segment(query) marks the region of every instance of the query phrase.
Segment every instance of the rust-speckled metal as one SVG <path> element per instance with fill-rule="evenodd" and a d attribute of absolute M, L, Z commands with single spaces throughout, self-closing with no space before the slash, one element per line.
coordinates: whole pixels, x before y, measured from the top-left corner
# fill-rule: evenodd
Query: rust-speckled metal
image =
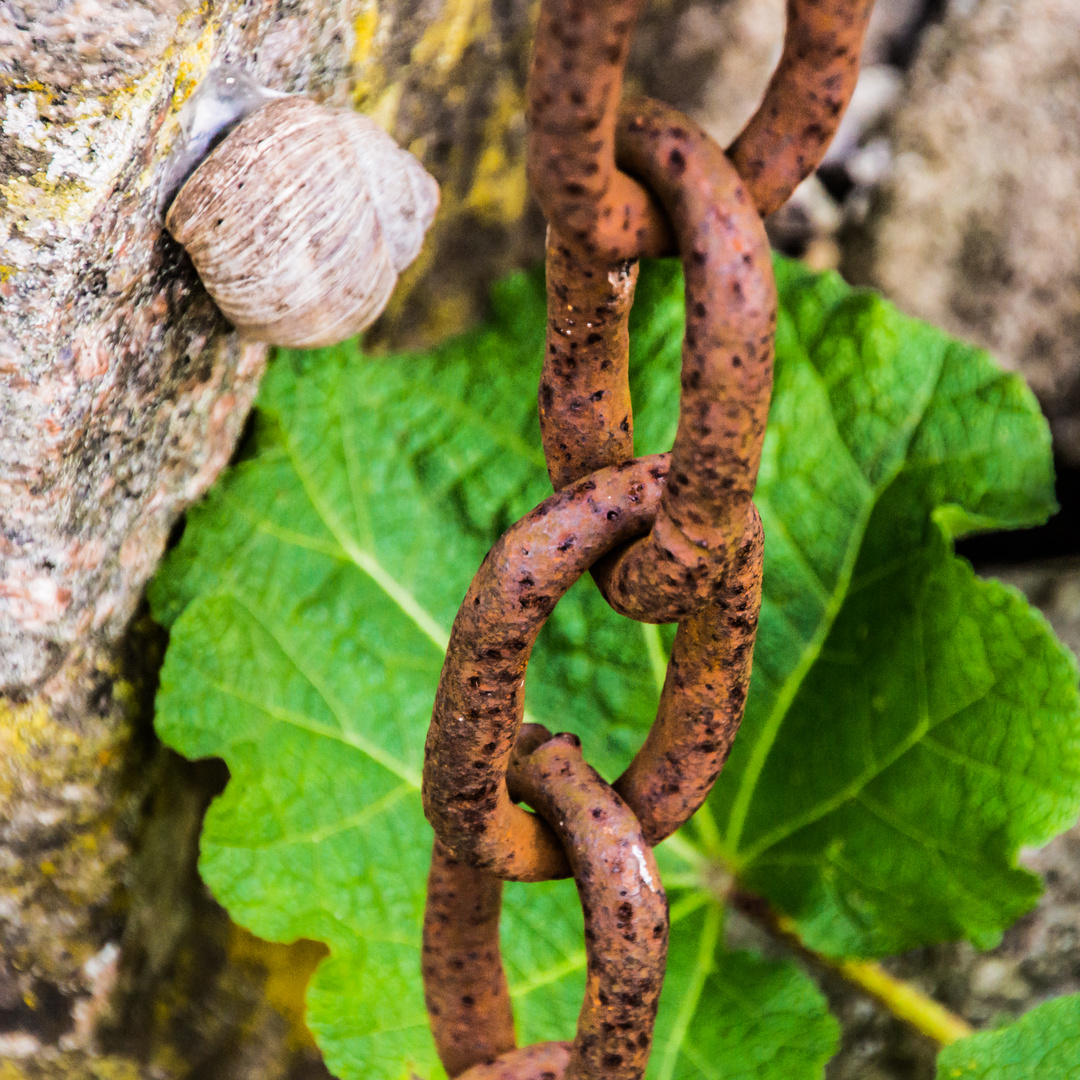
<path fill-rule="evenodd" d="M 427 739 L 422 787 L 424 809 L 440 840 L 461 860 L 504 879 L 533 881 L 565 876 L 570 872 L 561 846 L 542 820 L 513 805 L 506 788 L 505 770 L 523 718 L 525 670 L 537 635 L 559 598 L 597 559 L 620 543 L 649 530 L 666 474 L 666 458 L 657 455 L 600 470 L 552 495 L 512 527 L 493 546 L 469 588 L 453 625 Z"/>
<path fill-rule="evenodd" d="M 785 40 L 781 59 L 760 107 L 727 152 L 746 184 L 762 217 L 768 215 L 785 203 L 797 185 L 818 167 L 855 89 L 863 40 L 874 0 L 788 0 Z"/>
<path fill-rule="evenodd" d="M 669 925 L 667 901 L 653 855 L 634 813 L 582 758 L 578 737 L 566 734 L 553 737 L 540 725 L 525 725 L 511 758 L 507 779 L 514 797 L 527 802 L 546 820 L 565 849 L 584 911 L 587 964 L 586 991 L 573 1044 L 549 1043 L 524 1051 L 512 1051 L 493 1064 L 475 1051 L 475 1066 L 463 1074 L 469 1080 L 543 1078 L 549 1071 L 568 1080 L 640 1080 L 647 1065 L 666 958 Z M 443 996 L 471 994 L 465 969 L 450 968 L 440 987 Z M 451 1076 L 459 1076 L 459 1056 L 450 1061 L 443 1053 L 442 1016 L 432 1016 L 441 1058 Z M 448 908 L 447 918 L 466 921 L 465 908 Z M 483 890 L 483 872 L 474 870 L 474 887 Z M 448 932 L 459 936 L 466 931 L 451 924 Z M 460 979 L 453 985 L 455 969 Z"/>
<path fill-rule="evenodd" d="M 760 604 L 763 538 L 753 494 L 771 390 L 777 295 L 761 215 L 779 206 L 818 162 L 850 97 L 871 0 L 791 0 L 784 55 L 758 112 L 727 155 L 690 120 L 657 102 L 639 101 L 617 108 L 628 41 L 643 0 L 542 0 L 530 95 L 529 177 L 549 222 L 547 249 L 548 328 L 539 400 L 542 441 L 555 494 L 508 530 L 488 554 L 455 619 L 428 737 L 423 780 L 424 809 L 437 834 L 425 920 L 424 980 L 436 1043 L 449 1075 L 465 1080 L 641 1080 L 647 1063 L 666 956 L 668 908 L 649 847 L 677 830 L 705 800 L 728 755 L 744 709 Z M 643 622 L 680 621 L 655 723 L 627 771 L 610 787 L 583 761 L 578 738 L 522 723 L 526 668 L 537 634 L 561 595 L 588 568 L 614 608 Z M 534 881 L 574 873 L 585 916 L 588 981 L 575 1041 L 514 1049 L 512 1016 L 498 947 L 499 879 Z M 679 424 L 672 454 L 633 460 L 633 420 L 628 381 L 628 324 L 639 255 L 666 252 L 674 240 L 683 261 L 686 295 Z"/>
<path fill-rule="evenodd" d="M 638 815 L 647 842 L 657 844 L 682 826 L 703 805 L 727 758 L 742 719 L 748 687 L 761 598 L 763 536 L 757 510 L 750 503 L 744 537 L 714 599 L 679 624 L 656 717 L 645 742 L 614 787 Z"/>
<path fill-rule="evenodd" d="M 545 1042 L 512 1051 L 493 1063 L 479 1065 L 460 1075 L 460 1080 L 563 1080 L 570 1059 L 571 1042 Z"/>
<path fill-rule="evenodd" d="M 618 128 L 619 160 L 648 182 L 671 216 L 685 270 L 686 326 L 683 347 L 679 423 L 671 458 L 670 473 L 654 529 L 596 572 L 605 595 L 615 609 L 643 622 L 673 622 L 687 616 L 710 600 L 744 533 L 747 509 L 755 484 L 772 383 L 773 342 L 777 303 L 769 248 L 763 224 L 735 170 L 718 145 L 685 116 L 659 103 L 643 100 L 623 107 Z"/>
<path fill-rule="evenodd" d="M 503 879 L 534 881 L 566 876 L 569 871 L 560 846 L 542 820 L 514 806 L 503 776 L 523 720 L 525 675 L 533 642 L 558 599 L 603 552 L 648 527 L 656 512 L 667 469 L 666 454 L 594 472 L 545 501 L 506 533 L 489 553 L 463 601 L 452 630 L 427 741 L 423 785 L 425 811 L 440 839 L 458 858 Z M 742 716 L 760 601 L 762 543 L 759 518 L 749 503 L 744 540 L 714 600 L 680 626 L 654 727 L 641 750 L 616 786 L 640 820 L 649 842 L 656 843 L 676 830 L 702 804 L 721 769 Z"/>
<path fill-rule="evenodd" d="M 583 259 L 611 262 L 669 251 L 671 238 L 663 215 L 640 184 L 615 168 L 614 148 L 615 124 L 630 38 L 644 0 L 544 0 L 540 11 L 528 95 L 530 133 L 527 152 L 528 177 L 546 218 Z"/>
<path fill-rule="evenodd" d="M 451 1078 L 479 1062 L 492 1062 L 515 1046 L 513 1013 L 499 949 L 499 922 L 503 884 L 500 880 L 457 861 L 442 844 L 435 842 L 429 875 L 423 932 L 422 967 L 426 1006 L 440 1059 Z"/>
<path fill-rule="evenodd" d="M 586 992 L 566 1073 L 567 1080 L 639 1080 L 645 1073 L 662 985 L 667 949 L 669 924 L 667 900 L 652 852 L 632 811 L 582 758 L 579 738 L 562 733 L 527 751 L 548 732 L 537 725 L 530 725 L 511 760 L 508 781 L 514 796 L 526 802 L 550 823 L 569 857 L 584 914 L 587 963 Z"/>
<path fill-rule="evenodd" d="M 743 715 L 760 601 L 762 550 L 760 519 L 750 503 L 740 549 L 714 597 L 679 626 L 655 724 L 642 748 L 615 787 L 638 815 L 646 838 L 653 845 L 671 834 L 701 806 L 723 765 Z M 629 401 L 627 322 L 634 280 L 625 264 L 606 268 L 582 261 L 549 232 L 547 253 L 548 337 L 540 394 L 541 429 L 550 476 L 556 489 L 631 453 L 633 419 Z"/>
<path fill-rule="evenodd" d="M 599 468 L 623 462 L 633 457 L 633 420 L 628 377 L 629 338 L 628 323 L 638 272 L 637 262 L 585 260 L 575 253 L 552 228 L 548 230 L 546 255 L 547 323 L 545 354 L 538 395 L 541 436 L 549 474 L 555 491 Z"/>

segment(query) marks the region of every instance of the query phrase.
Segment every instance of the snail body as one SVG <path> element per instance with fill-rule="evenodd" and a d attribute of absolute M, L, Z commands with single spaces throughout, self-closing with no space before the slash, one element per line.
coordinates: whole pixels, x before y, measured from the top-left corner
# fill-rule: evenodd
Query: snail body
<path fill-rule="evenodd" d="M 371 324 L 387 304 L 400 272 L 416 258 L 439 204 L 436 181 L 377 124 L 353 110 L 324 107 L 304 97 L 289 95 L 270 100 L 242 119 L 190 175 L 166 213 L 166 229 L 185 247 L 208 293 L 239 330 L 270 344 L 294 347 L 324 346 L 349 338 Z"/>

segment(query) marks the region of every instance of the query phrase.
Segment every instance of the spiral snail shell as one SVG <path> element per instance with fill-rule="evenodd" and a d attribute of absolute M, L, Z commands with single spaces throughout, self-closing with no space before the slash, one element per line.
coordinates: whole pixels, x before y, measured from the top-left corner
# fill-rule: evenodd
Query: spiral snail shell
<path fill-rule="evenodd" d="M 312 347 L 340 342 L 370 325 L 387 304 L 400 272 L 416 258 L 439 204 L 438 185 L 417 161 L 372 120 L 351 110 L 325 107 L 301 96 L 274 97 L 243 118 L 197 167 L 180 189 L 164 220 L 169 233 L 186 249 L 207 291 L 238 329 L 272 345 Z"/>

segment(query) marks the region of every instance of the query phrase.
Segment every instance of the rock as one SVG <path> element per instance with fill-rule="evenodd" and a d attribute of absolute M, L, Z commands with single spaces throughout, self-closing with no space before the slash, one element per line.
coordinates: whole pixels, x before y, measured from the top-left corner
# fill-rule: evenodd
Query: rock
<path fill-rule="evenodd" d="M 1070 461 L 1080 461 L 1080 218 L 1075 211 L 1080 202 L 1080 7 L 1068 0 L 984 0 L 977 5 L 956 3 L 944 25 L 929 29 L 892 131 L 893 165 L 858 242 L 849 251 L 843 268 L 851 278 L 877 286 L 904 309 L 990 349 L 1006 366 L 1021 372 L 1038 395 L 1054 429 L 1056 449 Z"/>
<path fill-rule="evenodd" d="M 95 1016 L 115 985 L 129 862 L 154 754 L 138 719 L 152 703 L 153 682 L 135 671 L 148 656 L 116 656 L 105 650 L 77 650 L 37 697 L 25 702 L 0 702 L 0 1014 L 3 1018 L 0 1057 L 37 1057 L 44 1048 L 85 1041 Z M 164 644 L 159 635 L 156 645 L 145 642 L 160 657 Z"/>
<path fill-rule="evenodd" d="M 65 6 L 26 2 L 0 7 L 1 203 L 0 432 L 0 689 L 32 688 L 48 678 L 76 642 L 115 639 L 127 623 L 179 512 L 202 493 L 228 459 L 250 406 L 265 359 L 263 346 L 239 340 L 202 291 L 185 256 L 162 230 L 156 199 L 179 108 L 213 61 L 242 62 L 265 84 L 343 105 L 355 99 L 428 159 L 444 183 L 443 239 L 472 226 L 483 237 L 520 220 L 525 200 L 520 75 L 505 64 L 506 53 L 524 49 L 525 5 L 512 5 L 495 27 L 487 4 L 429 5 L 417 18 L 399 19 L 395 7 L 326 2 L 308 5 L 302 16 L 267 0 L 207 6 L 182 0 L 146 6 L 121 0 Z M 426 293 L 428 311 L 413 306 L 407 318 L 415 325 L 452 324 L 470 313 L 446 288 Z M 475 270 L 456 287 L 478 295 Z M 434 238 L 427 268 L 438 263 L 439 237 Z"/>
<path fill-rule="evenodd" d="M 917 47 L 922 30 L 948 2 L 941 0 L 876 0 L 867 31 L 863 54 L 863 67 L 885 64 L 904 68 L 910 61 Z"/>
<path fill-rule="evenodd" d="M 636 45 L 637 52 L 650 52 L 649 59 L 643 59 L 656 85 L 655 95 L 668 101 L 686 101 L 694 118 L 722 145 L 729 145 L 752 115 L 762 97 L 771 74 L 781 55 L 785 20 L 785 0 L 727 0 L 723 3 L 691 3 L 675 20 L 665 11 L 665 37 L 658 41 L 654 32 L 643 36 Z"/>

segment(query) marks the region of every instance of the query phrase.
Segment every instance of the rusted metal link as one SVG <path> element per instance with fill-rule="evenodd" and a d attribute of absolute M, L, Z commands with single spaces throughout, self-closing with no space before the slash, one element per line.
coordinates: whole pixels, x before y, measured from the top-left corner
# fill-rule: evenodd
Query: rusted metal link
<path fill-rule="evenodd" d="M 819 162 L 855 86 L 858 51 L 873 0 L 791 0 L 783 56 L 760 108 L 727 155 L 687 118 L 653 101 L 633 102 L 617 112 L 629 39 L 643 0 L 543 0 L 530 85 L 529 176 L 549 223 L 547 352 L 539 392 L 542 439 L 555 494 L 507 531 L 487 555 L 455 619 L 427 741 L 423 781 L 424 809 L 437 834 L 424 927 L 424 984 L 437 1047 L 449 1075 L 464 1080 L 641 1080 L 647 1063 L 666 954 L 668 908 L 649 847 L 675 831 L 703 803 L 730 750 L 745 704 L 761 593 L 762 533 L 753 495 L 771 389 L 776 296 L 761 215 L 776 209 Z M 558 599 L 589 568 L 613 608 L 644 622 L 680 621 L 655 723 L 626 773 L 610 787 L 582 760 L 578 738 L 522 723 L 526 668 L 536 636 Z M 589 980 L 575 1041 L 514 1049 L 513 1017 L 497 942 L 502 878 L 535 882 L 573 871 L 585 914 Z M 687 306 L 678 433 L 671 454 L 632 461 L 633 423 L 628 380 L 628 321 L 640 255 L 668 253 L 676 243 L 683 261 Z"/>
<path fill-rule="evenodd" d="M 761 597 L 763 538 L 758 510 L 750 503 L 743 540 L 713 600 L 679 624 L 656 716 L 644 744 L 613 787 L 636 812 L 646 839 L 653 846 L 672 834 L 701 807 L 720 773 L 741 723 L 749 684 Z"/>
<path fill-rule="evenodd" d="M 472 1059 L 481 1066 L 464 1074 L 467 1078 L 541 1076 L 553 1064 L 567 1080 L 603 1077 L 612 1080 L 639 1080 L 645 1073 L 662 982 L 668 941 L 668 908 L 655 861 L 633 812 L 582 758 L 578 737 L 566 734 L 554 736 L 538 725 L 525 725 L 514 750 L 507 779 L 514 797 L 528 802 L 550 825 L 568 855 L 584 912 L 587 961 L 586 993 L 570 1055 L 565 1055 L 565 1044 L 546 1044 L 530 1052 L 517 1051 L 493 1065 L 479 1048 Z M 472 996 L 466 970 L 444 965 L 438 997 Z M 438 1046 L 453 1041 L 440 1031 L 445 1018 L 431 1014 Z M 484 892 L 483 871 L 473 871 L 473 889 Z M 449 1074 L 457 1075 L 458 1057 L 442 1058 Z M 451 929 L 459 939 L 469 928 Z M 467 922 L 462 909 L 457 908 L 458 922 Z M 481 1041 L 491 1042 L 483 1030 Z"/>
<path fill-rule="evenodd" d="M 428 733 L 423 778 L 424 809 L 439 838 L 457 858 L 503 879 L 534 881 L 566 876 L 569 871 L 560 845 L 541 819 L 513 805 L 504 776 L 523 719 L 525 674 L 531 650 L 545 619 L 565 591 L 602 553 L 648 526 L 656 512 L 667 469 L 667 455 L 658 455 L 598 471 L 548 499 L 509 530 L 492 549 L 476 575 L 455 620 Z M 679 629 L 654 728 L 617 787 L 637 816 L 651 845 L 671 834 L 701 805 L 725 760 L 741 716 L 749 674 L 760 591 L 762 549 L 759 518 L 750 505 L 746 538 L 716 599 Z"/>
<path fill-rule="evenodd" d="M 422 968 L 426 1004 L 440 1059 L 452 1078 L 479 1061 L 492 1061 L 515 1047 L 513 1012 L 499 948 L 499 923 L 503 885 L 500 880 L 457 861 L 442 844 L 435 842 L 429 875 L 423 931 Z"/>
<path fill-rule="evenodd" d="M 617 611 L 644 622 L 676 622 L 709 601 L 744 532 L 747 507 L 754 487 L 770 394 L 776 302 L 767 237 L 740 181 L 718 146 L 687 117 L 655 102 L 637 102 L 623 109 L 618 132 L 620 160 L 646 178 L 672 215 L 685 267 L 687 326 L 684 342 L 680 422 L 672 454 L 672 473 L 653 532 L 598 566 L 594 573 L 604 595 Z M 598 467 L 624 460 L 632 453 L 632 412 L 629 398 L 627 321 L 636 274 L 627 264 L 585 263 L 551 230 L 547 254 L 548 320 L 546 351 L 539 392 L 541 431 L 550 476 L 556 489 Z"/>
<path fill-rule="evenodd" d="M 639 816 L 646 838 L 654 845 L 680 827 L 702 804 L 724 763 L 741 719 L 748 684 L 760 597 L 762 548 L 760 522 L 746 491 L 744 525 L 739 551 L 711 599 L 680 624 L 656 719 L 644 746 L 615 786 Z M 584 262 L 550 230 L 547 249 L 548 324 L 546 353 L 539 394 L 541 429 L 550 476 L 556 489 L 631 453 L 633 421 L 629 398 L 627 321 L 636 275 L 632 266 Z M 691 126 L 682 117 L 658 109 L 661 118 Z M 611 575 L 593 568 L 603 590 Z M 601 568 L 619 558 L 613 554 L 600 563 Z"/>
<path fill-rule="evenodd" d="M 528 803 L 549 822 L 569 857 L 584 914 L 587 961 L 586 993 L 566 1074 L 567 1080 L 604 1077 L 608 1080 L 640 1080 L 647 1064 L 666 961 L 669 925 L 667 900 L 653 855 L 635 816 L 619 796 L 582 758 L 580 740 L 572 734 L 561 734 L 530 747 L 549 733 L 538 725 L 529 725 L 512 756 L 508 780 L 513 796 Z"/>
<path fill-rule="evenodd" d="M 616 114 L 622 90 L 623 74 L 630 39 L 644 0 L 546 0 L 541 6 L 529 83 L 529 138 L 526 157 L 530 184 L 548 221 L 581 257 L 611 263 L 670 250 L 670 237 L 664 216 L 641 185 L 615 168 L 614 144 Z"/>
<path fill-rule="evenodd" d="M 628 104 L 621 112 L 618 133 L 619 159 L 646 180 L 668 211 L 678 239 L 685 277 L 686 323 L 683 347 L 679 422 L 660 513 L 651 532 L 599 566 L 595 577 L 613 608 L 642 622 L 679 621 L 710 601 L 744 534 L 747 510 L 754 489 L 771 392 L 776 298 L 769 247 L 763 224 L 730 161 L 704 131 L 676 110 L 648 100 Z"/>
<path fill-rule="evenodd" d="M 614 163 L 614 118 L 621 94 L 624 63 L 643 0 L 548 0 L 542 4 L 529 86 L 528 174 L 531 186 L 549 222 L 582 259 L 600 264 L 672 252 L 672 237 L 664 215 L 646 189 Z M 858 74 L 859 55 L 874 0 L 789 0 L 783 54 L 760 106 L 728 152 L 763 218 L 779 208 L 821 161 L 852 95 Z"/>
<path fill-rule="evenodd" d="M 513 805 L 506 788 L 505 772 L 523 717 L 525 671 L 536 636 L 560 597 L 597 559 L 618 544 L 649 529 L 655 514 L 666 473 L 666 457 L 654 456 L 600 470 L 548 498 L 506 532 L 491 549 L 470 586 L 453 625 L 426 744 L 422 786 L 424 810 L 437 835 L 457 858 L 504 879 L 533 881 L 565 876 L 570 872 L 560 843 L 540 819 Z"/>
<path fill-rule="evenodd" d="M 857 81 L 862 43 L 873 6 L 873 0 L 788 0 L 785 40 L 781 59 L 759 108 L 727 153 L 746 183 L 763 218 L 785 203 L 799 183 L 814 171 L 823 158 L 849 102 Z"/>
<path fill-rule="evenodd" d="M 629 348 L 628 320 L 638 273 L 636 262 L 583 261 L 554 229 L 548 229 L 546 248 L 547 325 L 544 362 L 538 392 L 541 437 L 549 475 L 555 491 L 600 468 L 633 458 L 633 419 L 628 376 Z"/>
<path fill-rule="evenodd" d="M 563 1080 L 570 1058 L 571 1042 L 545 1042 L 512 1051 L 492 1063 L 478 1065 L 461 1075 L 460 1080 Z"/>

